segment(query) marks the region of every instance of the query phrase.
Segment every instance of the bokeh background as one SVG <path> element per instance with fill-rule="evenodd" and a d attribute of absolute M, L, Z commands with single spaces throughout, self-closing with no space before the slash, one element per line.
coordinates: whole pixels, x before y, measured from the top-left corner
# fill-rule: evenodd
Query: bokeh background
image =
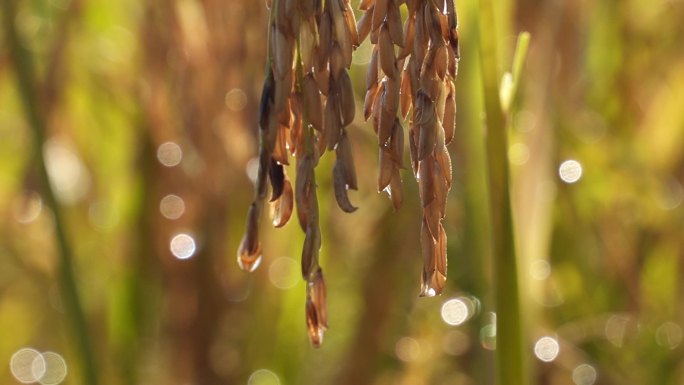
<path fill-rule="evenodd" d="M 449 276 L 444 296 L 417 299 L 421 265 L 417 187 L 409 172 L 404 173 L 406 202 L 397 213 L 386 196 L 375 192 L 377 144 L 371 126 L 358 117 L 350 129 L 360 186 L 350 199 L 361 208 L 350 216 L 337 208 L 331 186 L 332 160 L 326 154 L 317 170 L 323 241 L 320 261 L 327 275 L 330 328 L 319 351 L 309 347 L 304 322 L 304 285 L 297 266 L 304 235 L 296 224 L 275 230 L 263 219 L 264 261 L 253 275 L 240 271 L 234 259 L 253 192 L 257 147 L 257 110 L 265 58 L 267 10 L 263 1 L 240 0 L 106 1 L 82 0 L 4 1 L 0 50 L 0 373 L 1 383 L 85 384 L 81 374 L 84 364 L 59 290 L 65 283 L 52 213 L 43 195 L 33 130 L 24 108 L 32 103 L 45 123 L 45 137 L 40 145 L 73 252 L 74 282 L 81 296 L 95 364 L 101 384 L 247 384 L 254 385 L 335 384 L 492 385 L 496 331 L 485 162 L 483 106 L 478 43 L 478 0 L 458 0 L 462 51 L 458 88 L 457 138 L 450 147 L 455 175 L 447 216 Z M 509 159 L 528 363 L 534 384 L 683 384 L 684 266 L 684 0 L 500 0 L 495 2 L 496 24 L 481 29 L 497 39 L 501 77 L 510 69 L 518 32 L 530 31 L 532 39 L 510 119 Z M 35 68 L 32 101 L 21 98 L 14 64 L 17 55 L 8 42 L 9 19 Z M 370 47 L 367 42 L 358 49 L 351 71 L 360 107 Z"/>

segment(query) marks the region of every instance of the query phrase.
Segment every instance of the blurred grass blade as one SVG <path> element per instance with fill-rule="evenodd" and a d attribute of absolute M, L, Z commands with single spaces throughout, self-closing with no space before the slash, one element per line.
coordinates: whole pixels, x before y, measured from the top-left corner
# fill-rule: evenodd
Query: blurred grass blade
<path fill-rule="evenodd" d="M 518 36 L 516 47 L 514 54 L 512 69 L 512 81 L 510 90 L 510 94 L 508 99 L 509 103 L 503 106 L 505 114 L 510 113 L 512 106 L 516 101 L 522 70 L 526 59 L 530 41 L 530 34 L 527 32 L 521 32 Z"/>
<path fill-rule="evenodd" d="M 7 44 L 16 72 L 19 91 L 28 124 L 33 132 L 34 148 L 43 195 L 48 207 L 52 210 L 55 232 L 55 239 L 60 260 L 58 273 L 60 290 L 66 313 L 72 328 L 81 362 L 83 383 L 93 385 L 98 383 L 92 347 L 88 335 L 85 316 L 75 280 L 73 269 L 73 256 L 71 247 L 67 238 L 65 226 L 62 217 L 60 207 L 50 184 L 43 151 L 45 140 L 45 121 L 39 110 L 37 103 L 38 99 L 35 93 L 37 84 L 30 52 L 22 45 L 15 22 L 16 14 L 16 0 L 3 1 L 3 20 Z"/>
<path fill-rule="evenodd" d="M 495 26 L 492 0 L 480 0 L 480 44 L 482 75 L 487 127 L 486 139 L 492 239 L 492 249 L 494 260 L 497 325 L 496 371 L 498 384 L 515 385 L 526 385 L 530 384 L 526 368 L 523 332 L 521 322 L 521 306 L 518 277 L 518 271 L 510 197 L 508 160 L 507 155 L 507 123 L 500 99 L 499 86 L 499 77 L 497 70 L 496 33 L 491 29 Z"/>

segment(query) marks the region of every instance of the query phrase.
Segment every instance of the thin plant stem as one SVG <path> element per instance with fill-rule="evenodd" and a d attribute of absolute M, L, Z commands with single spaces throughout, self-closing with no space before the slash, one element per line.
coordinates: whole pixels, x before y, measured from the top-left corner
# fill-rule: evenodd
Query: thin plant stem
<path fill-rule="evenodd" d="M 507 154 L 508 147 L 507 138 L 507 120 L 502 108 L 499 91 L 499 77 L 497 69 L 496 35 L 493 29 L 495 25 L 492 0 L 480 0 L 480 41 L 481 63 L 487 129 L 486 140 L 491 221 L 491 236 L 495 278 L 495 290 L 497 317 L 496 367 L 497 383 L 509 385 L 530 385 L 526 365 L 523 332 L 521 321 L 521 307 L 517 258 L 510 198 L 509 173 Z"/>
<path fill-rule="evenodd" d="M 49 181 L 45 158 L 42 151 L 45 141 L 45 122 L 37 104 L 35 73 L 33 68 L 31 54 L 21 43 L 14 20 L 16 15 L 16 0 L 4 0 L 3 5 L 3 21 L 5 29 L 5 36 L 16 72 L 19 92 L 28 124 L 33 132 L 34 151 L 37 162 L 39 175 L 42 187 L 42 194 L 47 206 L 52 210 L 55 232 L 55 238 L 59 253 L 58 277 L 61 296 L 77 347 L 81 362 L 83 384 L 97 385 L 98 379 L 92 347 L 88 334 L 85 316 L 75 280 L 73 265 L 73 253 L 67 237 L 61 210 Z"/>

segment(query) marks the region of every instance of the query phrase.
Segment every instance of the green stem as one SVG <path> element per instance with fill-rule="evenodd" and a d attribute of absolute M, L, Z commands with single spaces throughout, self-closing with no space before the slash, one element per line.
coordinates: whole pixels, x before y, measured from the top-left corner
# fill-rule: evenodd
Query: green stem
<path fill-rule="evenodd" d="M 15 0 L 4 0 L 3 14 L 6 39 L 16 72 L 19 91 L 26 117 L 33 133 L 35 156 L 37 160 L 44 198 L 48 207 L 52 210 L 55 230 L 55 238 L 59 252 L 60 261 L 58 274 L 60 286 L 60 292 L 66 313 L 69 319 L 82 364 L 83 384 L 96 385 L 98 382 L 92 347 L 88 336 L 85 316 L 79 296 L 73 270 L 73 255 L 67 236 L 60 208 L 50 184 L 44 156 L 42 151 L 45 141 L 45 121 L 38 108 L 36 92 L 36 84 L 32 62 L 31 54 L 21 43 L 14 20 L 16 15 Z"/>
<path fill-rule="evenodd" d="M 494 260 L 496 305 L 497 313 L 497 334 L 496 371 L 498 384 L 511 385 L 530 385 L 526 365 L 523 332 L 521 322 L 521 306 L 518 276 L 518 271 L 510 197 L 508 164 L 507 157 L 507 120 L 502 109 L 499 93 L 499 77 L 497 69 L 496 36 L 493 30 L 495 25 L 492 0 L 480 0 L 480 45 L 483 86 L 487 127 L 486 143 L 488 163 L 488 177 L 489 183 L 492 238 L 492 249 Z"/>

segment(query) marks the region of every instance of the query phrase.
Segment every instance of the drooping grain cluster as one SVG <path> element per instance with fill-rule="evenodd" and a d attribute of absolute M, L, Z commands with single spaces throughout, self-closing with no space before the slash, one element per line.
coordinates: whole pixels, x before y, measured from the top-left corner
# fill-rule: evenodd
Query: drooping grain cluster
<path fill-rule="evenodd" d="M 360 8 L 366 12 L 359 22 L 359 34 L 362 39 L 369 35 L 374 47 L 367 75 L 364 114 L 366 119 L 372 118 L 379 144 L 379 162 L 378 191 L 388 191 L 395 208 L 399 208 L 403 201 L 401 177 L 399 171 L 403 166 L 404 132 L 399 118 L 409 118 L 408 138 L 413 172 L 419 184 L 422 209 L 421 242 L 424 261 L 420 296 L 432 296 L 441 293 L 446 279 L 446 235 L 441 222 L 445 215 L 447 194 L 451 186 L 451 161 L 446 146 L 453 138 L 455 126 L 455 80 L 458 66 L 459 52 L 456 14 L 453 0 L 362 0 Z M 400 7 L 402 3 L 406 4 L 408 15 L 402 29 Z"/>
<path fill-rule="evenodd" d="M 421 295 L 435 295 L 441 293 L 446 277 L 446 236 L 441 222 L 445 214 L 447 194 L 451 184 L 451 163 L 446 147 L 454 134 L 455 92 L 453 82 L 457 72 L 458 40 L 454 0 L 362 0 L 360 7 L 366 13 L 357 25 L 349 0 L 271 0 L 270 7 L 268 62 L 260 106 L 260 149 L 255 198 L 249 209 L 246 232 L 238 251 L 238 264 L 243 270 L 254 271 L 261 261 L 261 247 L 258 237 L 259 218 L 267 197 L 269 180 L 272 192 L 270 203 L 273 225 L 280 228 L 288 222 L 296 204 L 298 221 L 305 235 L 302 253 L 302 275 L 307 282 L 306 303 L 306 321 L 311 343 L 318 348 L 327 327 L 326 287 L 319 261 L 321 238 L 314 168 L 325 151 L 335 151 L 336 161 L 332 171 L 336 202 L 344 212 L 357 210 L 348 199 L 348 190 L 358 188 L 351 147 L 346 128 L 354 119 L 355 107 L 352 83 L 347 71 L 351 67 L 353 50 L 369 35 L 374 46 L 366 83 L 364 114 L 366 120 L 372 116 L 380 147 L 378 189 L 389 193 L 396 210 L 403 202 L 401 172 L 403 164 L 404 130 L 400 121 L 409 118 L 409 145 L 413 171 L 419 183 L 422 208 L 421 238 L 424 260 Z M 294 189 L 285 170 L 290 155 L 296 158 L 296 179 Z M 403 2 L 409 12 L 403 28 L 400 8 Z"/>
<path fill-rule="evenodd" d="M 327 326 L 326 291 L 322 270 L 318 263 L 321 240 L 314 170 L 322 153 L 335 150 L 336 161 L 332 171 L 336 199 L 341 209 L 349 213 L 357 210 L 348 199 L 347 189 L 358 189 L 351 147 L 345 128 L 354 120 L 355 108 L 352 84 L 347 70 L 351 65 L 353 49 L 359 45 L 354 15 L 348 0 L 272 0 L 269 28 L 269 63 L 262 93 L 261 105 L 259 170 L 256 183 L 256 195 L 248 214 L 246 234 L 238 251 L 238 263 L 244 270 L 253 271 L 261 259 L 261 248 L 258 241 L 258 221 L 267 193 L 267 180 L 271 180 L 271 212 L 274 226 L 281 227 L 287 223 L 296 204 L 298 221 L 305 234 L 302 256 L 302 275 L 307 282 L 306 305 L 306 320 L 311 342 L 315 346 L 319 346 Z M 283 166 L 289 164 L 289 154 L 296 158 L 296 181 L 293 189 Z"/>

